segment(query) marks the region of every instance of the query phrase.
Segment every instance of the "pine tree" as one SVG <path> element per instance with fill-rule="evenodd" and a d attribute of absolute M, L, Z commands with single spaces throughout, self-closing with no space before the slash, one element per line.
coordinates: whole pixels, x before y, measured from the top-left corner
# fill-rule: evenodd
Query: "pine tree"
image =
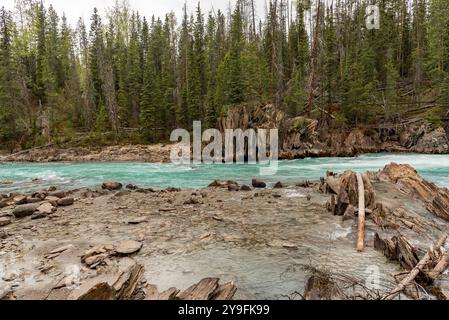
<path fill-rule="evenodd" d="M 16 109 L 18 105 L 17 100 L 17 93 L 14 76 L 14 68 L 12 56 L 12 28 L 13 28 L 10 14 L 3 6 L 0 11 L 0 144 L 6 146 L 11 151 L 13 151 L 18 133 L 16 121 Z"/>
<path fill-rule="evenodd" d="M 243 48 L 244 43 L 243 38 L 243 20 L 240 5 L 240 1 L 237 1 L 236 7 L 232 16 L 231 28 L 230 33 L 231 39 L 231 43 L 229 51 L 229 91 L 228 102 L 234 104 L 243 102 L 244 98 L 244 88 L 242 78 L 241 55 Z"/>

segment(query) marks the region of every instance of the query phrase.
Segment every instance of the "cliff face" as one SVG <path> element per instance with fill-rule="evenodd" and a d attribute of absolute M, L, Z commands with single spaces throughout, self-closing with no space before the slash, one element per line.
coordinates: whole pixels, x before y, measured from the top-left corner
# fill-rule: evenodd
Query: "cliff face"
<path fill-rule="evenodd" d="M 333 129 L 326 123 L 322 123 L 316 120 L 303 117 L 291 118 L 281 111 L 275 109 L 274 105 L 268 105 L 261 107 L 255 107 L 243 106 L 230 109 L 225 116 L 218 119 L 218 127 L 222 132 L 226 129 L 266 129 L 279 128 L 280 155 L 282 159 L 294 159 L 307 157 L 352 156 L 365 153 L 392 152 L 403 152 L 437 154 L 449 153 L 449 142 L 448 135 L 442 127 L 435 129 L 424 120 L 407 125 L 389 125 L 383 124 L 367 128 L 343 129 Z"/>

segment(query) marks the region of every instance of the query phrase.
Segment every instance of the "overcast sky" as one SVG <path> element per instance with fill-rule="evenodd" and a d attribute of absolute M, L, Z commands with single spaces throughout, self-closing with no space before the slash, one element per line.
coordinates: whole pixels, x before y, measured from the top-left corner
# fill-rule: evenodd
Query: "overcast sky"
<path fill-rule="evenodd" d="M 102 14 L 106 9 L 114 4 L 116 0 L 43 0 L 47 7 L 51 3 L 60 15 L 64 12 L 72 25 L 75 25 L 79 17 L 83 17 L 88 22 L 92 13 L 93 8 L 97 7 Z M 170 11 L 174 11 L 178 17 L 181 16 L 184 0 L 129 0 L 131 7 L 139 11 L 143 16 L 150 17 L 153 15 L 162 17 Z M 200 2 L 204 13 L 207 13 L 212 7 L 216 10 L 221 9 L 225 11 L 228 7 L 229 3 L 234 4 L 236 0 L 201 0 Z M 255 2 L 259 15 L 263 15 L 265 11 L 265 0 L 255 0 Z M 8 9 L 13 9 L 15 0 L 0 0 L 0 4 L 5 6 Z M 191 11 L 196 7 L 198 0 L 187 0 L 188 7 Z"/>

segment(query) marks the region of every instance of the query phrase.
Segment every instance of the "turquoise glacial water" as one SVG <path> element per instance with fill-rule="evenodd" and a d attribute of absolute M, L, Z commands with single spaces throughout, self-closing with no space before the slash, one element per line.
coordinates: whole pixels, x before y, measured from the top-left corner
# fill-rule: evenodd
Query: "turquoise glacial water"
<path fill-rule="evenodd" d="M 244 164 L 212 165 L 200 165 L 185 167 L 168 164 L 134 163 L 53 163 L 47 164 L 25 163 L 10 163 L 0 164 L 0 192 L 26 191 L 49 187 L 53 185 L 66 189 L 85 187 L 98 188 L 103 181 L 118 181 L 124 184 L 132 183 L 141 187 L 163 188 L 170 187 L 191 188 L 200 188 L 205 187 L 215 179 L 229 179 L 236 180 L 241 183 L 249 184 L 252 178 L 259 176 L 259 166 Z M 325 175 L 326 171 L 342 172 L 349 169 L 361 172 L 379 170 L 387 164 L 392 162 L 409 164 L 416 168 L 423 176 L 441 186 L 449 186 L 449 155 L 388 154 L 378 154 L 374 155 L 365 155 L 354 158 L 327 158 L 307 159 L 279 162 L 279 169 L 276 175 L 260 177 L 270 184 L 279 181 L 290 183 L 295 183 L 305 180 L 316 180 Z"/>

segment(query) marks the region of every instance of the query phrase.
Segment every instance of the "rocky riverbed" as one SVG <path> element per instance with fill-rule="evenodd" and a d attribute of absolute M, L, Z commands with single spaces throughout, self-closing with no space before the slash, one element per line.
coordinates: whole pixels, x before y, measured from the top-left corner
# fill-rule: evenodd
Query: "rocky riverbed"
<path fill-rule="evenodd" d="M 153 163 L 161 163 L 170 161 L 170 145 L 158 144 L 153 145 L 123 145 L 100 147 L 67 147 L 51 146 L 31 149 L 11 154 L 4 153 L 0 155 L 0 162 L 90 162 L 122 162 L 131 161 Z"/>
<path fill-rule="evenodd" d="M 389 239 L 399 235 L 409 242 L 417 259 L 442 234 L 448 231 L 448 218 L 445 214 L 448 203 L 447 191 L 426 182 L 410 167 L 390 165 L 379 173 L 365 174 L 367 202 L 366 243 L 365 253 L 357 253 L 355 249 L 357 234 L 357 210 L 353 209 L 358 199 L 354 196 L 351 171 L 339 176 L 330 173 L 319 183 L 300 182 L 296 185 L 277 184 L 275 189 L 266 189 L 262 181 L 249 181 L 247 186 L 217 181 L 208 188 L 197 190 L 182 190 L 171 188 L 164 190 L 141 189 L 137 186 L 105 183 L 101 190 L 82 189 L 64 192 L 52 188 L 29 194 L 14 194 L 2 195 L 0 214 L 0 299 L 171 299 L 228 299 L 232 298 L 271 299 L 299 298 L 294 292 L 304 292 L 305 298 L 345 298 L 341 294 L 329 296 L 312 285 L 311 269 L 350 276 L 354 283 L 368 286 L 373 272 L 378 272 L 378 281 L 373 282 L 373 292 L 387 293 L 397 285 L 395 275 L 407 270 L 407 265 L 386 254 L 382 248 L 375 248 L 375 238 Z M 424 288 L 429 292 L 437 287 L 439 298 L 447 296 L 448 276 L 446 270 Z M 423 297 L 423 291 L 417 289 L 418 297 Z"/>

